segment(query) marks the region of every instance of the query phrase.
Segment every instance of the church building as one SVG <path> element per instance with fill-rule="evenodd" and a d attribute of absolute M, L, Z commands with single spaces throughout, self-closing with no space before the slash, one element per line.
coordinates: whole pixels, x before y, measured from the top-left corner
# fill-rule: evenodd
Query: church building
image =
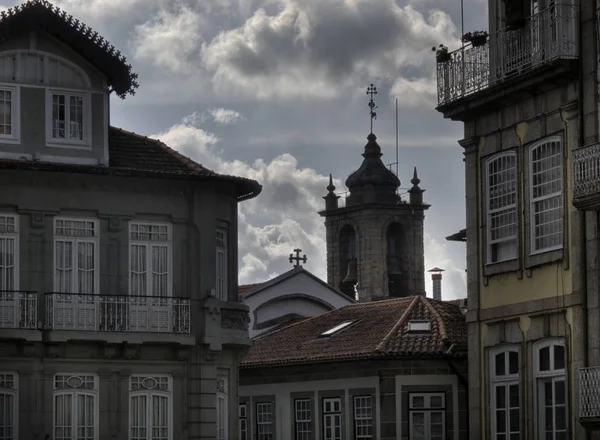
<path fill-rule="evenodd" d="M 269 439 L 346 440 L 371 439 L 460 440 L 468 438 L 466 331 L 466 319 L 458 304 L 427 298 L 425 291 L 424 245 L 424 215 L 429 206 L 423 202 L 423 191 L 415 168 L 406 201 L 399 194 L 400 180 L 381 160 L 382 152 L 372 131 L 364 148 L 362 165 L 345 180 L 349 193 L 342 207 L 331 175 L 324 210 L 318 213 L 325 218 L 327 247 L 327 282 L 353 302 L 333 310 L 293 321 L 256 336 L 240 367 L 238 439 Z M 377 92 L 371 84 L 371 119 L 375 116 L 372 96 Z"/>

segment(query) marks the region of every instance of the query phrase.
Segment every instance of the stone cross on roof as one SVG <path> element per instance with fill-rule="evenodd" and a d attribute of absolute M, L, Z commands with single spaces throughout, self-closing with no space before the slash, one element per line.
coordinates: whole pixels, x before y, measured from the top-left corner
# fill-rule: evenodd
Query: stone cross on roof
<path fill-rule="evenodd" d="M 373 96 L 377 94 L 377 89 L 373 84 L 369 84 L 371 85 L 367 88 L 367 95 L 370 95 L 370 99 L 369 103 L 371 124 L 371 134 L 373 131 L 373 119 L 376 119 L 376 112 L 373 110 L 377 108 L 373 100 Z"/>
<path fill-rule="evenodd" d="M 290 254 L 289 261 L 290 263 L 294 263 L 294 261 L 296 262 L 293 267 L 295 268 L 300 266 L 300 263 L 307 263 L 307 258 L 305 254 L 303 257 L 300 257 L 300 253 L 303 251 L 300 249 L 294 249 L 294 253 L 296 253 L 296 257 L 292 254 Z"/>

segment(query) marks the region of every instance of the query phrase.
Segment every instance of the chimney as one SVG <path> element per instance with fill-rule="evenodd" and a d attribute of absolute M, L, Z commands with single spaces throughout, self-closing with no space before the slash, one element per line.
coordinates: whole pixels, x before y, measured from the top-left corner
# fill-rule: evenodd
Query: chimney
<path fill-rule="evenodd" d="M 433 289 L 433 299 L 442 301 L 442 288 L 441 284 L 442 280 L 442 273 L 444 270 L 436 267 L 428 271 L 431 273 Z"/>

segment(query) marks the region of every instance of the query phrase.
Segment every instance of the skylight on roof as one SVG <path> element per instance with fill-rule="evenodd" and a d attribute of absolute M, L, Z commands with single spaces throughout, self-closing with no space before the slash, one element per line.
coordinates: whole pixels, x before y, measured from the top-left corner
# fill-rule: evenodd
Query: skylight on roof
<path fill-rule="evenodd" d="M 342 330 L 350 325 L 356 321 L 347 321 L 341 323 L 330 329 L 322 333 L 321 336 L 330 336 Z"/>
<path fill-rule="evenodd" d="M 421 332 L 430 331 L 431 329 L 431 321 L 418 321 L 414 320 L 416 321 L 409 321 L 408 324 L 408 331 L 411 332 Z"/>

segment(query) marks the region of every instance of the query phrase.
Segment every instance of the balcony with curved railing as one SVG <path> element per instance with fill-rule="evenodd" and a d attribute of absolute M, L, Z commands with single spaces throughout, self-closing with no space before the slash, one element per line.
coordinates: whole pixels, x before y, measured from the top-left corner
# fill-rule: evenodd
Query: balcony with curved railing
<path fill-rule="evenodd" d="M 572 153 L 573 185 L 572 191 L 573 203 L 575 207 L 585 210 L 600 210 L 600 143 L 594 143 L 575 150 Z"/>
<path fill-rule="evenodd" d="M 578 6 L 571 4 L 556 4 L 525 19 L 520 27 L 508 27 L 489 35 L 485 44 L 476 46 L 470 43 L 450 53 L 446 61 L 437 63 L 438 106 L 443 106 L 497 85 L 560 59 L 577 59 L 579 55 L 578 32 Z"/>

